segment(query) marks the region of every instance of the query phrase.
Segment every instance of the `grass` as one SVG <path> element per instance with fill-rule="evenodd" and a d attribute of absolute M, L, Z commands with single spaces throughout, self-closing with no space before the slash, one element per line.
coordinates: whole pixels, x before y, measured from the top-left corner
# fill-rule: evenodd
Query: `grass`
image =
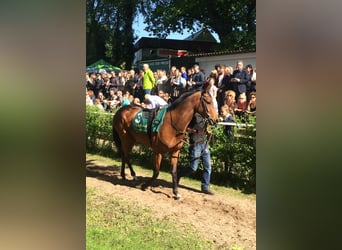
<path fill-rule="evenodd" d="M 87 188 L 86 221 L 86 244 L 88 250 L 136 249 L 149 249 L 153 250 L 164 249 L 214 249 L 212 242 L 198 237 L 195 230 L 188 224 L 180 224 L 170 218 L 162 220 L 154 218 L 151 210 L 143 207 L 139 207 L 132 202 L 128 202 L 113 196 L 101 196 L 96 189 Z"/>
<path fill-rule="evenodd" d="M 151 210 L 147 208 L 138 206 L 132 201 L 126 201 L 114 196 L 101 196 L 97 190 L 87 188 L 86 237 L 87 250 L 137 249 L 149 249 L 153 250 L 166 249 L 215 249 L 213 243 L 205 239 L 199 237 L 194 228 L 188 224 L 181 224 L 177 221 L 172 220 L 172 216 L 169 218 L 161 220 L 154 217 Z M 214 192 L 239 198 L 256 200 L 256 194 L 245 194 L 240 191 L 222 186 L 211 185 L 211 188 Z M 87 153 L 85 158 L 92 160 L 99 161 L 109 166 L 121 166 L 120 160 Z M 186 177 L 182 179 L 182 185 L 196 189 L 200 189 L 200 181 Z M 151 176 L 153 170 L 134 164 L 133 160 L 134 170 L 140 175 L 144 175 Z M 171 182 L 172 180 L 169 171 L 161 169 L 158 179 L 162 179 Z M 229 250 L 244 250 L 237 245 L 232 245 Z M 130 173 L 127 167 L 126 173 Z"/>
<path fill-rule="evenodd" d="M 211 184 L 211 188 L 215 193 L 219 193 L 245 199 L 249 199 L 256 200 L 256 194 L 245 194 L 238 190 L 221 186 Z M 122 162 L 117 159 L 113 159 L 93 154 L 88 154 L 87 152 L 86 157 L 93 160 L 97 160 L 102 162 L 111 166 L 115 165 L 120 167 Z M 200 189 L 200 181 L 186 177 L 181 179 L 181 184 L 195 189 Z M 150 169 L 138 165 L 133 161 L 133 167 L 136 172 L 142 174 L 149 176 L 152 176 L 152 168 Z M 162 167 L 159 174 L 158 179 L 162 179 L 169 182 L 172 182 L 172 178 L 170 172 L 166 169 Z M 130 173 L 128 167 L 126 167 L 126 173 Z"/>

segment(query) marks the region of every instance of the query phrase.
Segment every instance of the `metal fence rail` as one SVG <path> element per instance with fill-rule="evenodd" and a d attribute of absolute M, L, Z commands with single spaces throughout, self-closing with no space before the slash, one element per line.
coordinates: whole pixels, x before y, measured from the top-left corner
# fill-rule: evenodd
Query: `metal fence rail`
<path fill-rule="evenodd" d="M 254 127 L 257 125 L 253 124 L 238 123 L 232 122 L 219 122 L 216 124 L 221 125 L 228 126 L 245 127 Z M 114 113 L 104 112 L 89 112 L 89 113 L 105 115 L 112 115 L 113 117 Z"/>

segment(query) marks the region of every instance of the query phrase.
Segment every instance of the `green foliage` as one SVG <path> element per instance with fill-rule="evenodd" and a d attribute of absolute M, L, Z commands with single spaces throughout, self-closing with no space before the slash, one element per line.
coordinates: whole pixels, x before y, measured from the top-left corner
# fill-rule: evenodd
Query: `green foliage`
<path fill-rule="evenodd" d="M 87 105 L 86 108 L 86 149 L 88 152 L 99 153 L 101 152 L 104 155 L 111 156 L 113 151 L 112 126 L 113 115 L 114 114 L 99 110 L 96 106 L 91 106 Z"/>
<path fill-rule="evenodd" d="M 163 39 L 172 32 L 178 32 L 182 33 L 185 30 L 195 32 L 203 28 L 206 28 L 217 33 L 221 42 L 220 49 L 230 49 L 234 50 L 243 49 L 250 49 L 255 48 L 256 40 L 256 1 L 245 0 L 233 1 L 215 1 L 209 2 L 205 0 L 200 0 L 196 1 L 188 0 L 179 1 L 173 0 L 164 1 L 158 0 L 152 0 L 148 1 L 142 1 L 146 4 L 141 4 L 139 10 L 144 15 L 147 26 L 146 30 Z"/>
<path fill-rule="evenodd" d="M 180 225 L 173 219 L 172 215 L 162 220 L 156 218 L 150 209 L 138 206 L 132 202 L 128 202 L 113 196 L 106 196 L 98 194 L 97 189 L 87 189 L 86 210 L 86 241 L 87 249 L 97 249 L 101 250 L 110 249 L 214 249 L 213 244 L 209 241 L 198 236 L 195 230 L 191 225 L 185 224 Z"/>
<path fill-rule="evenodd" d="M 99 0 L 86 0 L 86 33 L 87 55 L 87 59 L 86 66 L 100 59 L 104 59 L 114 65 L 126 65 L 127 68 L 130 68 L 134 55 L 134 42 L 133 21 L 136 15 L 137 11 L 136 5 L 138 0 L 117 0 L 113 1 Z"/>
<path fill-rule="evenodd" d="M 114 65 L 118 65 L 125 68 L 130 68 L 134 57 L 134 39 L 133 21 L 138 14 L 142 14 L 144 21 L 147 25 L 146 31 L 160 38 L 166 38 L 170 33 L 175 32 L 181 33 L 186 30 L 194 33 L 203 28 L 216 32 L 221 42 L 216 50 L 232 50 L 255 49 L 256 45 L 256 0 L 251 0 L 215 1 L 209 2 L 205 0 L 197 0 L 199 1 L 187 0 L 180 1 L 172 0 L 121 0 L 109 1 L 103 0 L 86 0 L 86 29 L 87 59 L 86 66 L 100 59 L 104 59 Z"/>
<path fill-rule="evenodd" d="M 256 118 L 252 116 L 247 116 L 242 119 L 237 119 L 238 124 L 251 124 L 254 126 L 234 127 L 234 138 L 228 138 L 224 131 L 224 126 L 220 125 L 211 128 L 213 135 L 210 144 L 210 148 L 212 163 L 212 175 L 211 182 L 215 184 L 234 187 L 248 193 L 256 191 Z M 112 157 L 116 149 L 113 143 L 112 134 L 112 114 L 99 111 L 95 106 L 87 106 L 86 111 L 86 151 Z M 133 163 L 140 164 L 151 170 L 152 158 L 152 150 L 138 143 L 133 149 L 132 155 Z M 189 165 L 188 153 L 189 145 L 184 144 L 179 157 L 178 166 L 185 167 Z M 165 154 L 160 168 L 169 171 L 169 156 Z M 200 181 L 202 172 L 198 171 L 192 176 Z M 202 163 L 198 169 L 203 170 Z"/>
<path fill-rule="evenodd" d="M 240 124 L 253 124 L 253 127 L 234 127 L 234 138 L 228 138 L 224 131 L 224 126 L 219 126 L 213 129 L 214 139 L 211 144 L 211 155 L 213 163 L 213 179 L 219 184 L 232 186 L 236 188 L 244 190 L 246 192 L 255 192 L 256 184 L 256 118 L 248 116 L 244 123 Z M 240 123 L 241 119 L 236 121 Z"/>

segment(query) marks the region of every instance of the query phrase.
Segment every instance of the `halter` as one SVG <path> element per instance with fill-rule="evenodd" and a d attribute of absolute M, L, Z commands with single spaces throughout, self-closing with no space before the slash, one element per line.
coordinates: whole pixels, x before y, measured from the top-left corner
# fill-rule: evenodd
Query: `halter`
<path fill-rule="evenodd" d="M 209 125 L 213 125 L 217 123 L 215 121 L 210 115 L 208 109 L 205 103 L 209 104 L 209 102 L 205 100 L 203 94 L 201 94 L 201 98 L 200 100 L 202 105 L 205 112 L 206 117 L 203 117 L 205 122 L 211 124 Z M 172 115 L 172 111 L 170 111 L 170 118 L 171 126 L 176 130 L 177 134 L 185 134 L 186 132 L 186 130 L 181 130 L 177 128 L 173 122 Z"/>
<path fill-rule="evenodd" d="M 201 96 L 201 103 L 205 112 L 206 117 L 203 117 L 205 121 L 206 122 L 207 122 L 211 125 L 212 125 L 216 124 L 215 120 L 210 116 L 208 109 L 205 103 L 209 104 L 209 102 L 205 100 L 203 94 Z"/>

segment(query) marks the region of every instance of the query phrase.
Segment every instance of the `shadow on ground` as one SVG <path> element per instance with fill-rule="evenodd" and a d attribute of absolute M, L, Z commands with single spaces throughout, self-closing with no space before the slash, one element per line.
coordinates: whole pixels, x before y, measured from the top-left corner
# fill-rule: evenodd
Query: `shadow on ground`
<path fill-rule="evenodd" d="M 114 185 L 121 185 L 139 189 L 144 192 L 141 188 L 142 184 L 148 181 L 151 177 L 146 177 L 137 175 L 137 180 L 135 180 L 130 176 L 130 172 L 128 168 L 126 170 L 126 180 L 122 179 L 120 172 L 120 166 L 99 165 L 93 160 L 86 160 L 86 176 L 95 178 L 104 181 L 108 182 Z M 170 198 L 172 197 L 168 194 L 154 189 L 156 187 L 160 187 L 172 189 L 172 182 L 170 182 L 157 178 L 149 189 L 155 193 L 159 193 L 165 195 Z M 179 187 L 195 192 L 200 193 L 200 191 L 190 187 L 179 185 Z M 151 169 L 151 175 L 152 177 L 153 172 Z"/>

